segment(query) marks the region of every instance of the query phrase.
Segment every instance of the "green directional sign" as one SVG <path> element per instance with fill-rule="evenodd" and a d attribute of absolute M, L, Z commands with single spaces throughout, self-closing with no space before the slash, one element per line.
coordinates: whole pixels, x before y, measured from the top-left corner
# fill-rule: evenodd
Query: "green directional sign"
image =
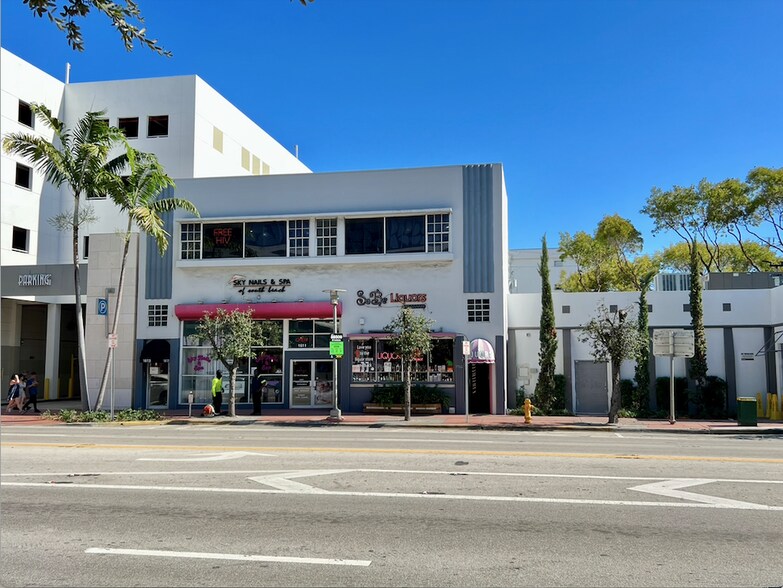
<path fill-rule="evenodd" d="M 344 341 L 330 341 L 330 356 L 340 358 L 344 355 Z"/>

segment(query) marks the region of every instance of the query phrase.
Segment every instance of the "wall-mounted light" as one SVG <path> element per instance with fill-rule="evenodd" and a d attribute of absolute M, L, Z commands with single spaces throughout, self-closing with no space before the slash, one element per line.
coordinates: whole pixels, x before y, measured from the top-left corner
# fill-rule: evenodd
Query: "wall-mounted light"
<path fill-rule="evenodd" d="M 358 324 L 362 326 L 365 325 L 365 319 L 364 317 L 360 317 L 358 320 Z"/>

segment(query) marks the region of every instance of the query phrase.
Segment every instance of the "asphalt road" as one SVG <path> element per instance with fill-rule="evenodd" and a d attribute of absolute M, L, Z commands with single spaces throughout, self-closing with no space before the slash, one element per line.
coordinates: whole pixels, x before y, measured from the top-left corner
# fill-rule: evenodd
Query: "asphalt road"
<path fill-rule="evenodd" d="M 303 428 L 252 424 L 245 426 L 80 426 L 4 427 L 0 432 L 1 586 L 783 586 L 783 437 L 557 432 L 520 432 L 354 427 Z"/>

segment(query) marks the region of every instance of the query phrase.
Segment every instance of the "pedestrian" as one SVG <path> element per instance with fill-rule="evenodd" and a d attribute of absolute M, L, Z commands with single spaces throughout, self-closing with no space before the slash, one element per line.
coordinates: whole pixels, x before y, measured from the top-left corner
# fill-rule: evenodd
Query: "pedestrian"
<path fill-rule="evenodd" d="M 221 414 L 222 401 L 223 393 L 222 372 L 217 369 L 216 376 L 212 381 L 212 392 L 214 412 L 216 416 Z"/>
<path fill-rule="evenodd" d="M 35 413 L 39 413 L 41 412 L 37 407 L 38 383 L 36 371 L 31 371 L 31 372 L 27 380 L 26 390 L 28 397 L 22 407 L 22 411 L 25 412 L 29 410 L 31 403 Z"/>
<path fill-rule="evenodd" d="M 21 411 L 21 400 L 20 402 L 21 393 L 20 376 L 17 374 L 13 374 L 9 382 L 8 396 L 7 401 L 7 412 L 10 414 L 13 409 Z"/>
<path fill-rule="evenodd" d="M 267 381 L 261 377 L 258 369 L 256 368 L 251 384 L 251 393 L 253 408 L 252 415 L 261 415 L 262 389 L 267 383 Z"/>

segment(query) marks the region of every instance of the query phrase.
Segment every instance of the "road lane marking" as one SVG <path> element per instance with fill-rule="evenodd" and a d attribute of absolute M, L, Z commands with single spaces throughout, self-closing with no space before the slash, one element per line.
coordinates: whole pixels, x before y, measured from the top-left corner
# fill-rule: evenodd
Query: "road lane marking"
<path fill-rule="evenodd" d="M 377 492 L 328 491 L 326 495 L 337 497 L 357 497 L 405 499 L 432 499 L 459 500 L 481 502 L 499 502 L 620 506 L 660 507 L 671 508 L 700 508 L 724 510 L 736 510 L 783 511 L 783 506 L 753 505 L 745 506 L 708 503 L 654 502 L 640 501 L 527 497 L 522 497 L 433 494 Z M 123 490 L 163 492 L 210 493 L 248 494 L 276 494 L 294 496 L 309 494 L 304 492 L 291 492 L 252 488 L 185 487 L 179 486 L 142 486 L 111 484 L 56 484 L 28 482 L 5 482 L 4 486 L 57 489 Z"/>
<path fill-rule="evenodd" d="M 235 459 L 250 456 L 275 457 L 274 455 L 262 453 L 243 451 L 234 451 L 232 452 L 219 453 L 211 456 L 206 456 L 187 458 L 137 458 L 137 461 L 172 462 L 220 461 Z"/>
<path fill-rule="evenodd" d="M 203 559 L 243 561 L 256 562 L 330 565 L 366 567 L 371 565 L 371 560 L 332 559 L 299 557 L 253 555 L 218 553 L 209 553 L 178 551 L 146 550 L 111 548 L 87 548 L 84 553 L 103 555 L 122 555 L 156 557 Z"/>
<path fill-rule="evenodd" d="M 353 470 L 300 470 L 300 471 L 277 473 L 269 475 L 252 477 L 248 478 L 252 481 L 266 485 L 283 491 L 288 493 L 307 494 L 326 494 L 330 493 L 329 491 L 309 485 L 293 481 L 292 478 L 307 477 L 322 475 L 335 475 L 340 474 L 349 473 Z"/>
<path fill-rule="evenodd" d="M 669 497 L 737 508 L 749 508 L 761 506 L 759 504 L 689 492 L 680 490 L 682 488 L 711 483 L 717 481 L 712 479 L 672 479 L 636 486 L 628 489 L 642 492 Z"/>
<path fill-rule="evenodd" d="M 679 461 L 783 464 L 783 458 L 756 458 L 697 456 L 653 455 L 550 452 L 468 450 L 426 449 L 342 448 L 305 447 L 276 447 L 271 446 L 253 448 L 257 451 L 268 451 L 310 453 L 347 453 L 390 454 L 476 456 L 491 456 L 551 458 L 596 459 L 622 459 L 646 461 Z M 41 447 L 65 449 L 113 449 L 185 451 L 205 451 L 214 452 L 214 446 L 139 445 L 119 444 L 67 443 L 1 442 L 0 447 Z M 247 446 L 239 447 L 222 447 L 225 451 L 247 451 Z"/>

